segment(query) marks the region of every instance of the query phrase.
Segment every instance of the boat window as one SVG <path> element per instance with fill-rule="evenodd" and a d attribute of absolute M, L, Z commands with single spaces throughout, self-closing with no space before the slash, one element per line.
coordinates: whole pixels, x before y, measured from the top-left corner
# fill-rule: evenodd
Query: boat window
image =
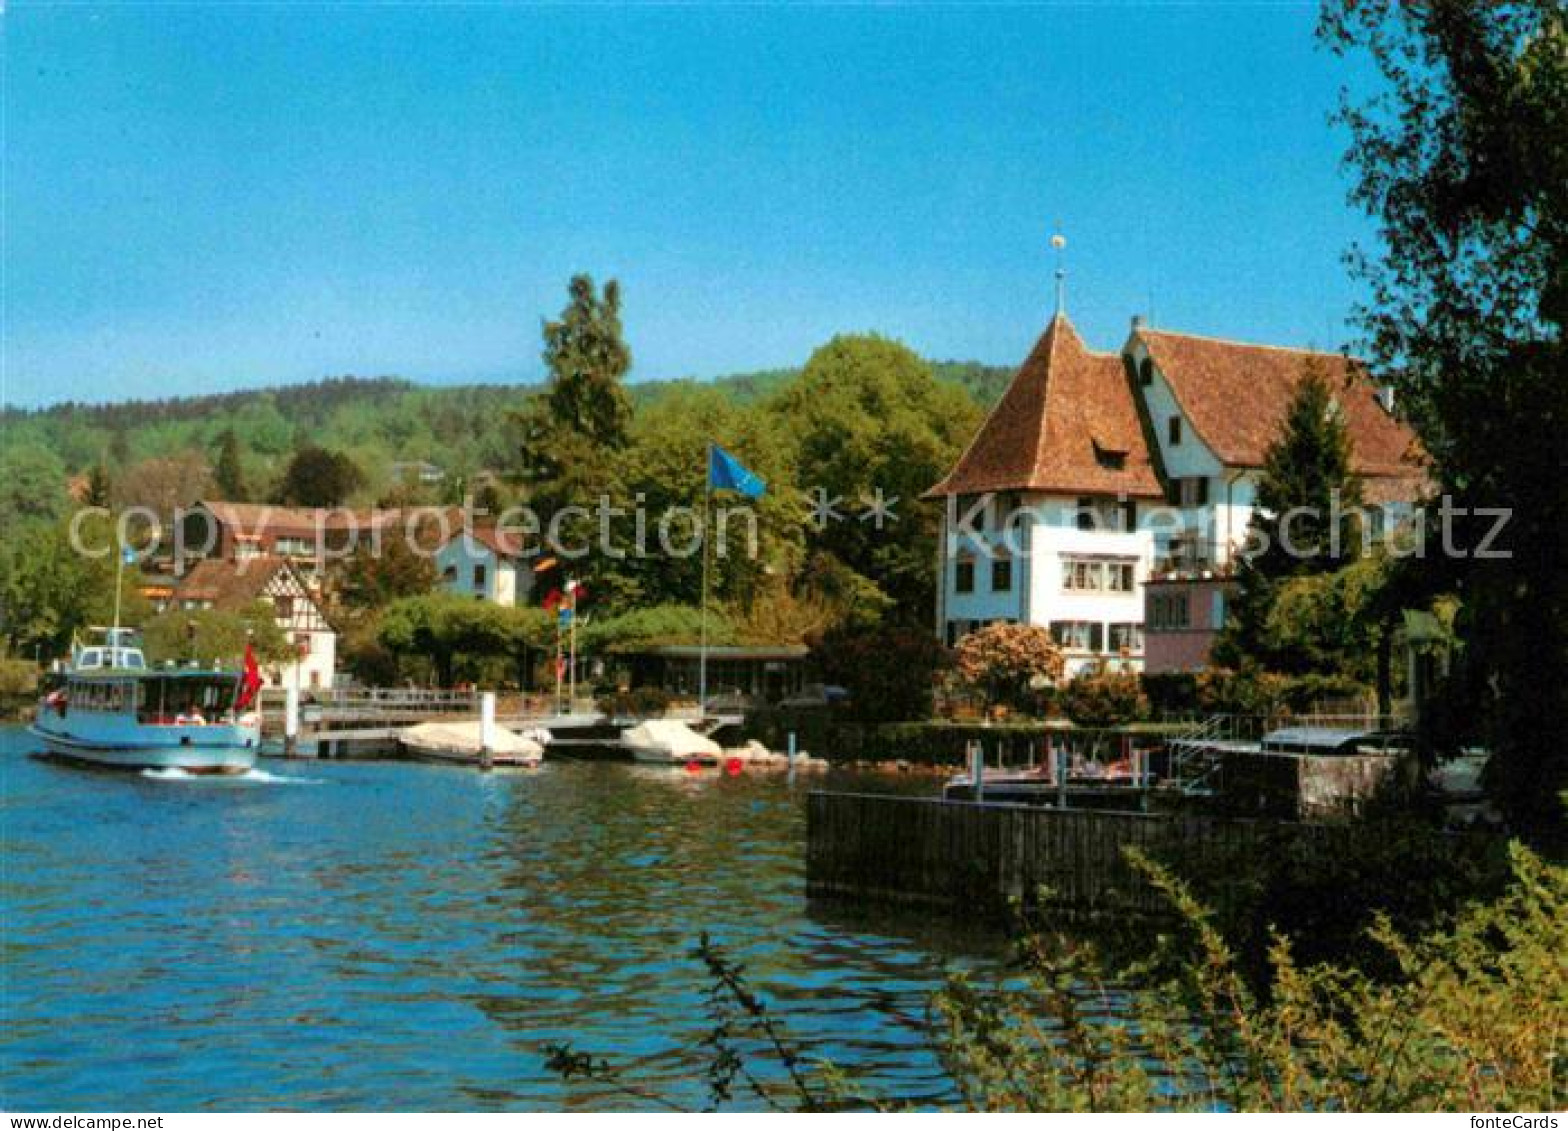
<path fill-rule="evenodd" d="M 231 717 L 237 686 L 236 678 L 228 674 L 208 678 L 198 678 L 174 676 L 145 680 L 138 704 L 138 717 L 141 722 L 153 725 L 173 725 L 183 718 L 187 719 L 198 712 L 204 721 L 213 722 Z"/>

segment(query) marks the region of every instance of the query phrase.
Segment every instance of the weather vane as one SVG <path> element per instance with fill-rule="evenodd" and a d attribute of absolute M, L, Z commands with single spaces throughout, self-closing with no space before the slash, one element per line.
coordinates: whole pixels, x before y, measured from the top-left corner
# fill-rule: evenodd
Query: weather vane
<path fill-rule="evenodd" d="M 1056 262 L 1055 274 L 1056 290 L 1056 315 L 1063 315 L 1065 311 L 1065 290 L 1066 272 L 1063 253 L 1068 244 L 1058 225 L 1058 230 L 1053 234 L 1050 241 L 1051 247 L 1055 250 Z"/>

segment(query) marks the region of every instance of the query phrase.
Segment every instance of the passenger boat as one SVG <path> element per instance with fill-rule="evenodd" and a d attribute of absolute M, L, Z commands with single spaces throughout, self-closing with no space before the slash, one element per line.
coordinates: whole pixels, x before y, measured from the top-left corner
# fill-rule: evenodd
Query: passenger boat
<path fill-rule="evenodd" d="M 253 652 L 247 646 L 245 666 L 240 670 L 188 667 L 149 668 L 131 629 L 103 629 L 103 642 L 75 646 L 62 683 L 41 701 L 31 731 L 55 757 L 112 768 L 179 770 L 195 774 L 238 774 L 253 768 L 259 752 L 261 721 L 254 704 L 261 682 Z"/>

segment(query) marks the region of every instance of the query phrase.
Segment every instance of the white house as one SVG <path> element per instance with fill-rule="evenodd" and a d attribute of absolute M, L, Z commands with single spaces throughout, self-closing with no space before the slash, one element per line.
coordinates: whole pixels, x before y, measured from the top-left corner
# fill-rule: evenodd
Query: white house
<path fill-rule="evenodd" d="M 488 524 L 476 524 L 469 528 L 456 530 L 436 551 L 435 562 L 441 585 L 448 591 L 511 607 L 527 599 L 532 589 L 533 575 L 524 562 L 520 540 Z"/>
<path fill-rule="evenodd" d="M 927 494 L 945 501 L 937 630 L 948 643 L 998 620 L 1048 626 L 1066 653 L 1069 674 L 1103 662 L 1140 671 L 1165 642 L 1145 642 L 1145 631 L 1179 633 L 1190 628 L 1172 604 L 1191 597 L 1169 583 L 1189 574 L 1211 602 L 1214 577 L 1224 574 L 1246 534 L 1262 461 L 1307 366 L 1318 366 L 1335 381 L 1367 503 L 1408 505 L 1424 485 L 1419 450 L 1409 429 L 1392 415 L 1360 364 L 1335 355 L 1244 344 L 1151 330 L 1137 320 L 1119 354 L 1089 351 L 1064 314 L 1058 312 L 953 470 Z M 1206 607 L 1197 663 L 1189 640 L 1169 666 L 1199 666 L 1224 614 Z M 1148 623 L 1145 584 L 1160 578 L 1159 615 Z"/>
<path fill-rule="evenodd" d="M 297 685 L 304 689 L 331 689 L 334 681 L 337 632 L 324 616 L 315 592 L 289 560 L 266 554 L 235 561 L 212 557 L 196 564 L 177 581 L 162 607 L 186 610 L 214 609 L 235 612 L 258 600 L 273 605 L 276 622 L 295 648 L 294 661 L 264 666 L 263 674 L 269 686 L 282 687 Z"/>

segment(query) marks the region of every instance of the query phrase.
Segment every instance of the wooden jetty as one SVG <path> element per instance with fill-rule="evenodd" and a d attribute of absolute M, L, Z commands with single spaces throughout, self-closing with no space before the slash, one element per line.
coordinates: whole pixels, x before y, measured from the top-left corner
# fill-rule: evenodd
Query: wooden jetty
<path fill-rule="evenodd" d="M 307 699 L 294 689 L 264 695 L 264 733 L 289 758 L 371 759 L 401 756 L 399 737 L 407 728 L 426 722 L 460 722 L 477 720 L 490 710 L 496 727 L 516 733 L 545 729 L 553 736 L 546 749 L 550 758 L 586 760 L 631 760 L 619 741 L 621 732 L 643 720 L 606 718 L 584 701 L 559 713 L 550 710 L 548 698 L 511 696 L 498 700 L 511 708 L 508 712 L 497 711 L 498 696 L 489 692 L 452 692 L 417 689 L 357 689 L 350 691 L 312 692 Z M 740 716 L 714 715 L 704 716 L 694 710 L 678 717 L 703 726 L 711 733 L 740 724 Z"/>

